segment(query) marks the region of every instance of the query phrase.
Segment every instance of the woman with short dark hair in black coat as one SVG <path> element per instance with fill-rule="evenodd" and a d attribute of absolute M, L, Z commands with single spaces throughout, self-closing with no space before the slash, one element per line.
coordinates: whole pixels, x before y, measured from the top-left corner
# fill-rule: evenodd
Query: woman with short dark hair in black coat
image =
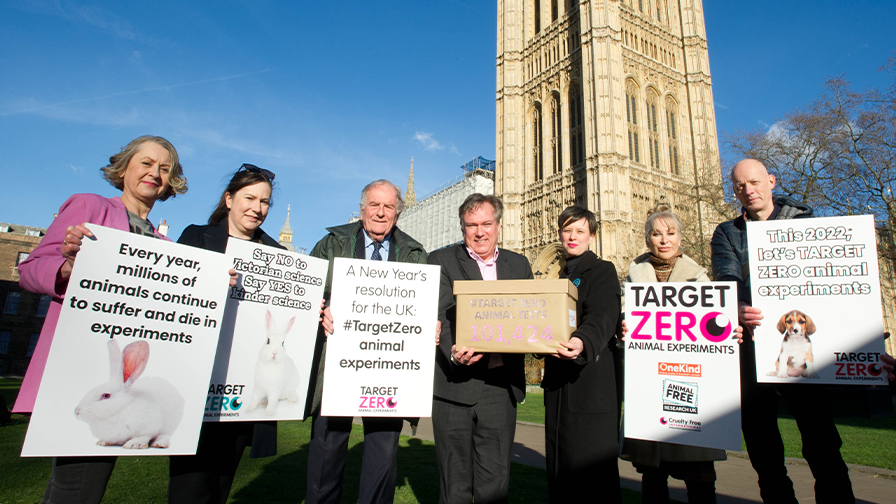
<path fill-rule="evenodd" d="M 202 425 L 196 456 L 170 456 L 168 503 L 226 503 L 240 459 L 246 446 L 251 446 L 250 457 L 257 458 L 276 455 L 276 422 L 207 422 Z M 272 203 L 274 173 L 245 163 L 233 176 L 210 217 L 207 225 L 192 225 L 187 227 L 179 238 L 178 243 L 223 253 L 230 237 L 251 241 L 279 248 L 284 248 L 260 228 Z"/>
<path fill-rule="evenodd" d="M 578 289 L 576 312 L 576 329 L 557 354 L 545 358 L 544 390 L 546 453 L 550 503 L 587 502 L 616 503 L 621 502 L 617 456 L 618 444 L 618 423 L 614 363 L 610 348 L 615 342 L 615 332 L 620 306 L 620 289 L 616 270 L 612 263 L 600 259 L 588 249 L 596 234 L 598 223 L 593 213 L 577 205 L 563 210 L 558 220 L 560 240 L 567 259 L 560 278 L 568 278 Z"/>

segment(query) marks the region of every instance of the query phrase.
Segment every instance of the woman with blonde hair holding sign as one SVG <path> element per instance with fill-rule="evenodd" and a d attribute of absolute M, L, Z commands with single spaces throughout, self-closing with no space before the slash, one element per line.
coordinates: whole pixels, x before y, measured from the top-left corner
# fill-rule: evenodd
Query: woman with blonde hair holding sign
<path fill-rule="evenodd" d="M 642 475 L 642 503 L 668 503 L 668 477 L 685 480 L 689 503 L 716 503 L 715 486 L 716 474 L 713 461 L 727 459 L 725 450 L 625 438 L 623 443 L 621 457 L 632 462 L 634 466 Z M 658 204 L 645 222 L 645 240 L 649 251 L 634 259 L 629 266 L 626 282 L 705 282 L 710 280 L 705 269 L 680 251 L 681 239 L 681 224 L 677 216 L 664 204 Z"/>
<path fill-rule="evenodd" d="M 142 136 L 133 140 L 118 153 L 110 157 L 110 164 L 101 169 L 105 180 L 121 191 L 120 196 L 108 198 L 95 194 L 75 194 L 64 203 L 41 242 L 18 267 L 22 287 L 33 292 L 51 296 L 52 301 L 13 411 L 31 413 L 45 367 L 71 273 L 83 238 L 94 236 L 84 224 L 94 224 L 166 240 L 147 218 L 155 203 L 187 192 L 187 183 L 175 149 L 166 139 L 155 136 Z M 44 503 L 97 503 L 101 501 L 117 457 L 54 457 L 51 475 L 43 499 Z"/>

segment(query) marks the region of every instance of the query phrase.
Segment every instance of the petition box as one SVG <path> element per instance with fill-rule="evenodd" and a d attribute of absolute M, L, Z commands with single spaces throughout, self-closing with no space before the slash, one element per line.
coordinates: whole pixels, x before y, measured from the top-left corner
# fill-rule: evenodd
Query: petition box
<path fill-rule="evenodd" d="M 457 305 L 455 334 L 457 347 L 472 348 L 479 352 L 530 353 L 555 353 L 561 342 L 567 341 L 576 327 L 576 311 L 577 289 L 568 279 L 556 280 L 508 280 L 486 281 L 454 281 L 454 290 Z"/>

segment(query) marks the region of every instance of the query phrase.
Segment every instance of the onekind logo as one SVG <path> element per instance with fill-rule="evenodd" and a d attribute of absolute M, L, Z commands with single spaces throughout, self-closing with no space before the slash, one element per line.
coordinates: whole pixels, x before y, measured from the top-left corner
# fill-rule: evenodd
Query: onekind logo
<path fill-rule="evenodd" d="M 694 377 L 702 377 L 702 366 L 698 364 L 675 363 L 659 362 L 658 365 L 658 373 L 661 375 L 681 376 Z"/>

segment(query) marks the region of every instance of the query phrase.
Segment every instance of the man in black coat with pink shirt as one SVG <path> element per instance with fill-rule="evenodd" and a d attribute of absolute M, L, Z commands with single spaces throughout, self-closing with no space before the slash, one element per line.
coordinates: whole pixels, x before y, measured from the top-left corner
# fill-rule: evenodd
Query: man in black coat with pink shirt
<path fill-rule="evenodd" d="M 466 199 L 459 209 L 464 242 L 438 250 L 430 254 L 428 263 L 441 265 L 441 280 L 439 298 L 439 319 L 441 323 L 441 339 L 436 354 L 432 419 L 440 477 L 440 503 L 498 503 L 507 501 L 512 446 L 516 422 L 516 406 L 525 396 L 524 354 L 478 353 L 455 339 L 456 300 L 453 294 L 453 283 L 457 280 L 533 279 L 531 267 L 526 257 L 497 247 L 503 204 L 496 196 L 473 194 Z"/>

